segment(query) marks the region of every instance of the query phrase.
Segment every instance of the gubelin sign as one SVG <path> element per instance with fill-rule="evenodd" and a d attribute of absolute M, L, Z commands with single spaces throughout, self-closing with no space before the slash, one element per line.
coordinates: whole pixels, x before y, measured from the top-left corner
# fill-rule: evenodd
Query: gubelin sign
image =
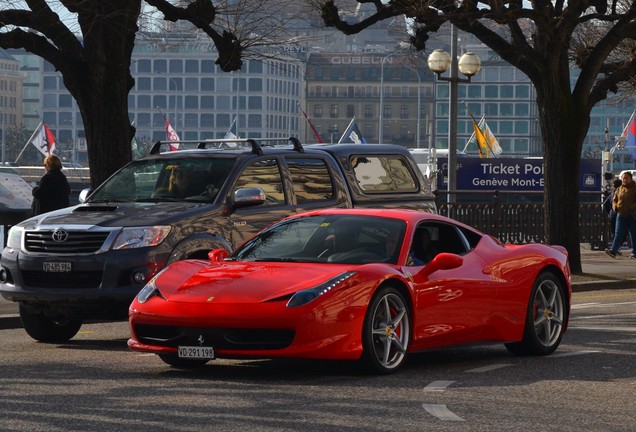
<path fill-rule="evenodd" d="M 459 158 L 457 166 L 457 190 L 488 190 L 511 191 L 544 191 L 544 168 L 542 159 L 502 158 L 485 159 L 479 158 Z M 579 186 L 580 191 L 586 191 L 597 192 L 602 188 L 601 163 L 599 159 L 581 159 Z M 439 158 L 437 168 L 443 175 L 437 175 L 437 184 L 438 190 L 447 190 L 447 171 L 448 165 L 447 158 Z"/>

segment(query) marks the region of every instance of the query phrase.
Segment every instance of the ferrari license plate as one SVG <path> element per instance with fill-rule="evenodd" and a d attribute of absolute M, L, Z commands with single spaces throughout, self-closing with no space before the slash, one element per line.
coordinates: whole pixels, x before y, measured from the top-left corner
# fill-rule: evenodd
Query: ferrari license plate
<path fill-rule="evenodd" d="M 187 346 L 178 346 L 178 358 L 201 359 L 214 359 L 215 355 L 213 347 Z"/>
<path fill-rule="evenodd" d="M 43 265 L 43 271 L 46 272 L 71 272 L 71 262 L 44 262 Z"/>

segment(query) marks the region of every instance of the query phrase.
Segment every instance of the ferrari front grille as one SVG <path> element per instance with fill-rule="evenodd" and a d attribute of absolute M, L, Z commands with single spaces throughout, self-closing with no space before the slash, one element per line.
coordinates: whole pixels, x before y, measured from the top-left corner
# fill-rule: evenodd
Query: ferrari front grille
<path fill-rule="evenodd" d="M 245 329 L 241 328 L 229 329 L 219 329 L 184 327 L 151 325 L 135 325 L 135 332 L 141 342 L 152 345 L 176 347 L 182 345 L 200 345 L 211 346 L 217 349 L 240 350 L 262 350 L 281 349 L 290 345 L 295 335 L 295 331 L 286 329 Z"/>

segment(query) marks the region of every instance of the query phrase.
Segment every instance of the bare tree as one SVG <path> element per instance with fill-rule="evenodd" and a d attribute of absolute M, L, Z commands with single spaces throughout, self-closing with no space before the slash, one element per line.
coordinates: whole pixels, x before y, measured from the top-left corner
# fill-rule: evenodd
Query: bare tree
<path fill-rule="evenodd" d="M 617 92 L 620 84 L 631 80 L 636 71 L 636 58 L 632 55 L 620 57 L 619 52 L 623 42 L 636 38 L 636 7 L 633 1 L 621 0 L 536 1 L 418 0 L 356 0 L 375 6 L 374 13 L 359 21 L 346 21 L 340 14 L 340 0 L 309 0 L 319 7 L 326 25 L 335 27 L 346 34 L 356 33 L 380 21 L 402 15 L 414 21 L 411 42 L 417 50 L 423 50 L 430 34 L 436 32 L 443 23 L 451 23 L 463 31 L 474 35 L 503 59 L 524 72 L 535 85 L 544 150 L 545 187 L 544 197 L 546 237 L 549 243 L 564 245 L 569 253 L 572 271 L 579 274 L 582 270 L 581 264 L 578 216 L 579 200 L 578 181 L 582 146 L 589 127 L 591 108 L 607 97 L 608 92 Z M 591 29 L 597 30 L 593 40 L 580 38 Z M 578 75 L 573 77 L 571 60 L 575 60 L 578 67 Z"/>
<path fill-rule="evenodd" d="M 287 40 L 284 22 L 289 16 L 291 0 L 269 0 L 262 2 L 197 0 L 174 2 L 163 0 L 61 0 L 55 1 L 33 0 L 0 0 L 0 48 L 21 48 L 41 57 L 53 65 L 61 74 L 66 87 L 77 102 L 86 134 L 88 156 L 92 185 L 97 186 L 123 165 L 131 160 L 131 140 L 135 134 L 135 128 L 129 124 L 127 95 L 135 84 L 129 70 L 134 46 L 141 22 L 144 27 L 153 28 L 153 17 L 174 23 L 189 23 L 190 30 L 203 32 L 214 42 L 218 56 L 216 62 L 224 72 L 240 69 L 244 56 L 264 43 L 275 44 Z"/>

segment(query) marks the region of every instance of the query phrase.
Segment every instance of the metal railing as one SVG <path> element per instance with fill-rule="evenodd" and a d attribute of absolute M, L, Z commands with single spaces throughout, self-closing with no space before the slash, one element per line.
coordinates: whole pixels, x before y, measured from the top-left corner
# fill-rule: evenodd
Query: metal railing
<path fill-rule="evenodd" d="M 436 201 L 438 213 L 452 218 L 493 236 L 506 243 L 519 244 L 533 242 L 546 243 L 544 228 L 544 214 L 543 193 L 530 194 L 526 192 L 512 193 L 501 193 L 497 191 L 486 191 L 482 192 L 468 191 L 449 191 L 456 194 L 456 201 L 448 203 L 446 199 L 448 191 L 436 191 Z M 582 193 L 579 209 L 580 243 L 589 243 L 592 249 L 601 250 L 608 246 L 609 239 L 609 223 L 607 215 L 603 212 L 600 200 L 601 193 Z M 521 196 L 532 201 L 519 202 L 517 197 Z"/>

